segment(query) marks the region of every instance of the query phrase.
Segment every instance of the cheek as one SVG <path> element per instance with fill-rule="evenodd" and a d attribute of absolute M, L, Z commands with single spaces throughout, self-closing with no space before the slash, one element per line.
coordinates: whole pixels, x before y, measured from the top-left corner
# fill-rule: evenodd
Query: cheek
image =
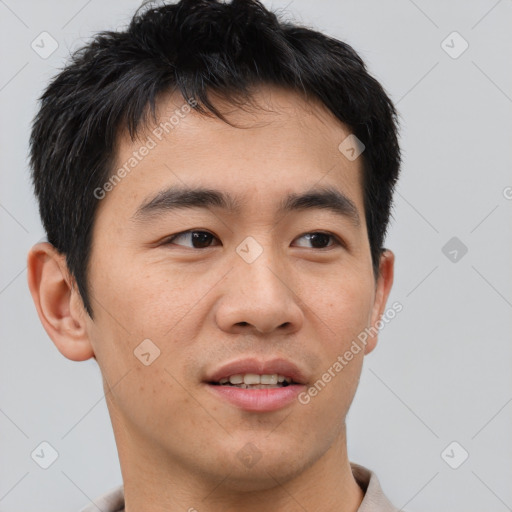
<path fill-rule="evenodd" d="M 329 287 L 328 291 L 323 290 L 317 294 L 313 301 L 315 312 L 324 323 L 327 336 L 331 341 L 329 345 L 331 350 L 341 351 L 353 341 L 368 325 L 373 303 L 371 286 L 358 276 L 348 277 Z"/>
<path fill-rule="evenodd" d="M 158 359 L 148 366 L 138 364 L 133 366 L 130 372 L 116 388 L 113 393 L 120 410 L 133 415 L 131 419 L 133 422 L 154 427 L 156 422 L 166 422 L 171 417 L 192 406 L 189 395 L 183 392 L 179 382 L 168 372 L 166 367 Z M 155 410 L 161 411 L 157 416 Z"/>
<path fill-rule="evenodd" d="M 95 305 L 95 319 L 92 329 L 93 335 L 91 340 L 99 363 L 110 385 L 114 385 L 130 370 L 128 380 L 136 380 L 130 389 L 139 396 L 137 379 L 140 379 L 140 389 L 151 401 L 157 386 L 179 396 L 183 392 L 181 388 L 170 390 L 169 383 L 173 386 L 177 383 L 165 369 L 181 381 L 183 362 L 197 351 L 193 341 L 197 339 L 201 326 L 196 316 L 203 314 L 201 299 L 218 280 L 217 276 L 194 280 L 192 276 L 160 271 L 140 271 L 132 261 L 131 266 L 117 266 L 109 272 L 104 272 L 94 289 L 99 301 Z M 145 367 L 142 361 L 144 357 L 151 362 Z"/>
<path fill-rule="evenodd" d="M 346 415 L 354 398 L 360 378 L 364 356 L 364 347 L 358 339 L 359 334 L 368 326 L 368 317 L 371 306 L 371 295 L 356 287 L 344 286 L 318 301 L 314 311 L 319 311 L 319 317 L 323 320 L 317 325 L 322 334 L 317 333 L 318 342 L 322 344 L 322 363 L 318 370 L 315 379 L 302 397 L 301 403 L 310 408 L 314 416 L 321 417 L 325 431 L 332 435 L 343 427 Z"/>
<path fill-rule="evenodd" d="M 104 262 L 97 267 L 101 270 L 96 272 L 94 291 L 102 305 L 95 304 L 100 317 L 105 317 L 106 323 L 116 323 L 118 327 L 124 328 L 135 337 L 143 339 L 153 337 L 158 338 L 170 329 L 176 322 L 190 311 L 201 291 L 198 286 L 192 286 L 180 275 L 168 268 L 164 270 L 157 265 L 150 269 L 143 265 L 138 265 L 136 259 L 123 259 L 123 254 L 114 254 L 111 259 L 117 263 L 109 268 Z"/>
<path fill-rule="evenodd" d="M 368 325 L 372 304 L 372 284 L 361 275 L 346 275 L 336 283 L 332 283 L 327 292 L 323 289 L 311 297 L 312 304 L 315 304 L 314 311 L 321 321 L 317 325 L 318 342 L 322 342 L 322 364 L 317 373 L 310 398 L 305 397 L 305 402 L 309 399 L 313 402 L 312 409 L 317 408 L 318 414 L 323 414 L 326 422 L 332 425 L 340 425 L 354 397 L 360 377 L 364 355 L 364 347 L 358 338 Z"/>

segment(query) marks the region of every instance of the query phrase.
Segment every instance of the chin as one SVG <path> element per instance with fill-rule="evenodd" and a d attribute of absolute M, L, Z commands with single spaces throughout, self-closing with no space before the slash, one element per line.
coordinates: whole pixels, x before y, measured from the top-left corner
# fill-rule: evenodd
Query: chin
<path fill-rule="evenodd" d="M 258 436 L 253 432 L 248 436 L 235 436 L 229 438 L 230 444 L 222 448 L 215 460 L 222 460 L 227 461 L 221 467 L 222 477 L 227 477 L 221 486 L 225 489 L 229 488 L 234 491 L 247 492 L 268 490 L 283 484 L 299 475 L 315 462 L 315 457 L 304 450 L 304 445 L 290 438 L 286 442 L 278 435 L 271 434 L 267 431 Z M 216 464 L 217 473 L 220 467 Z M 234 449 L 234 445 L 242 447 Z M 221 477 L 217 474 L 217 480 Z M 236 438 L 237 442 L 233 442 Z"/>
<path fill-rule="evenodd" d="M 257 464 L 252 467 L 243 467 L 243 465 L 239 465 L 231 470 L 229 477 L 221 484 L 224 490 L 228 489 L 238 492 L 261 492 L 279 487 L 303 472 L 304 467 L 294 467 L 290 466 L 289 458 L 281 456 L 278 460 L 271 461 L 262 457 Z"/>

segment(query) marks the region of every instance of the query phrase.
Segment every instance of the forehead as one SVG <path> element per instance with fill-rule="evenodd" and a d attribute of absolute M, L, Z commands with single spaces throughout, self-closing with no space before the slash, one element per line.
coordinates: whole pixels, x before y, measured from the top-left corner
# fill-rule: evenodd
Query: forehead
<path fill-rule="evenodd" d="M 238 105 L 210 92 L 209 97 L 215 106 L 233 126 L 214 116 L 209 117 L 195 111 L 180 94 L 168 94 L 160 97 L 157 103 L 157 121 L 149 123 L 139 131 L 137 140 L 132 141 L 125 130 L 118 139 L 112 177 L 119 173 L 123 175 L 98 207 L 103 208 L 109 201 L 133 214 L 150 195 L 171 186 L 222 188 L 232 197 L 244 197 L 246 203 L 252 199 L 262 206 L 267 203 L 282 205 L 282 196 L 310 189 L 317 185 L 329 187 L 334 185 L 357 204 L 359 211 L 362 206 L 362 158 L 350 162 L 338 149 L 339 144 L 350 135 L 350 129 L 338 120 L 319 100 L 312 98 L 305 99 L 301 94 L 283 88 L 266 86 L 253 90 L 250 103 Z"/>

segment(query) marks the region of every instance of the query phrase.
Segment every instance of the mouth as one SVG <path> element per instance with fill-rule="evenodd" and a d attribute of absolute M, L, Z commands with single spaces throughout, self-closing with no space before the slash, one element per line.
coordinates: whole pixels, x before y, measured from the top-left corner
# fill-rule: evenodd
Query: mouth
<path fill-rule="evenodd" d="M 278 387 L 284 387 L 294 384 L 305 385 L 307 380 L 304 372 L 298 368 L 298 366 L 287 360 L 281 358 L 268 361 L 262 361 L 254 358 L 236 360 L 226 364 L 206 377 L 204 381 L 212 385 L 225 386 L 251 387 L 260 385 Z"/>
<path fill-rule="evenodd" d="M 278 410 L 298 402 L 297 397 L 306 387 L 306 374 L 291 362 L 283 359 L 276 359 L 269 361 L 261 361 L 254 358 L 249 358 L 242 360 L 234 361 L 225 365 L 207 377 L 204 381 L 207 390 L 214 398 L 244 411 L 264 413 Z"/>

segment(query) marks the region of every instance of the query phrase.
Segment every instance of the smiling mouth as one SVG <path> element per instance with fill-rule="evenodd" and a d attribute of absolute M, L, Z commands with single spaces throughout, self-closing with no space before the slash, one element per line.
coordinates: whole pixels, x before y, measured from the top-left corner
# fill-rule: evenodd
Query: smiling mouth
<path fill-rule="evenodd" d="M 296 400 L 297 396 L 305 385 L 294 381 L 291 375 L 297 380 L 301 379 L 301 374 L 296 370 L 282 365 L 278 371 L 289 374 L 270 373 L 270 368 L 266 369 L 267 373 L 252 373 L 239 364 L 238 368 L 225 371 L 222 370 L 213 376 L 213 380 L 205 380 L 207 390 L 217 399 L 226 401 L 237 408 L 248 412 L 261 413 L 269 413 L 292 405 Z M 238 371 L 238 373 L 229 375 L 231 371 Z M 239 373 L 244 370 L 250 373 Z"/>

